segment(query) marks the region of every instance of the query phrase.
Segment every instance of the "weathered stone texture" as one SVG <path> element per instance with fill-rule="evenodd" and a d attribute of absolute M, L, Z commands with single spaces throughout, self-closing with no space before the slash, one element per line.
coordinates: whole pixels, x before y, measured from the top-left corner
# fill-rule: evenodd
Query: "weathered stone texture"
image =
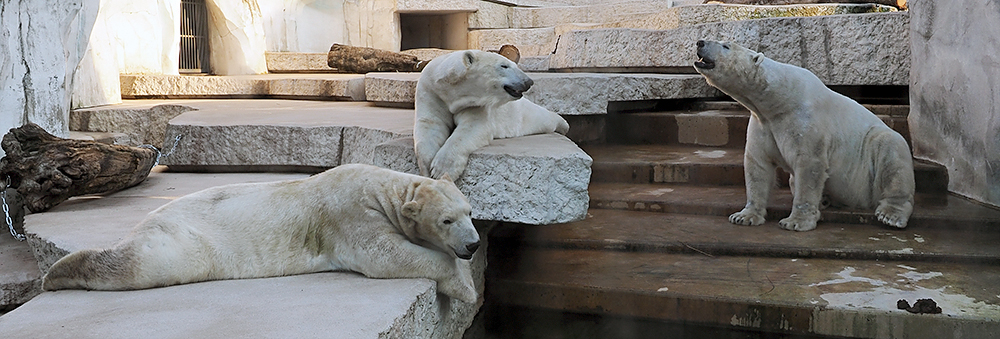
<path fill-rule="evenodd" d="M 915 157 L 929 160 L 945 165 L 949 173 L 949 190 L 995 205 L 1000 205 L 1000 104 L 1000 56 L 997 52 L 1000 46 L 1000 1 L 955 1 L 923 0 L 910 2 L 912 55 L 909 126 L 911 132 Z"/>
<path fill-rule="evenodd" d="M 168 125 L 164 144 L 173 143 L 174 137 L 180 134 L 181 138 L 171 155 L 162 157 L 159 163 L 163 165 L 210 166 L 302 166 L 333 167 L 340 164 L 340 143 L 343 126 L 326 126 L 316 127 L 261 125 L 243 126 L 231 126 L 186 124 L 181 120 L 175 120 Z"/>
<path fill-rule="evenodd" d="M 82 132 L 93 132 L 122 133 L 126 137 L 116 140 L 116 143 L 130 146 L 149 145 L 162 149 L 167 125 L 169 120 L 185 112 L 196 109 L 190 106 L 177 104 L 161 104 L 163 105 L 123 107 L 119 106 L 105 106 L 71 111 L 69 125 L 71 130 Z"/>
<path fill-rule="evenodd" d="M 286 97 L 291 96 L 333 98 L 348 100 L 359 100 L 356 87 L 360 86 L 363 75 L 337 74 L 286 74 L 279 77 L 266 75 L 229 76 L 223 77 L 209 76 L 145 75 L 121 75 L 122 98 L 192 98 L 215 97 Z"/>
<path fill-rule="evenodd" d="M 555 69 L 627 67 L 690 67 L 695 59 L 695 42 L 700 39 L 732 41 L 761 52 L 776 60 L 804 67 L 814 72 L 828 85 L 907 85 L 909 81 L 909 14 L 905 12 L 760 19 L 706 24 L 661 31 L 632 29 L 598 29 L 567 32 L 560 37 L 559 47 L 550 59 L 550 68 Z"/>
<path fill-rule="evenodd" d="M 456 184 L 473 205 L 473 219 L 505 221 L 539 225 L 567 222 L 584 219 L 589 203 L 588 187 L 590 179 L 592 159 L 571 141 L 564 136 L 556 134 L 543 134 L 507 139 L 495 139 L 490 145 L 472 153 L 466 171 Z M 375 151 L 375 165 L 409 173 L 418 173 L 411 137 L 380 144 Z"/>

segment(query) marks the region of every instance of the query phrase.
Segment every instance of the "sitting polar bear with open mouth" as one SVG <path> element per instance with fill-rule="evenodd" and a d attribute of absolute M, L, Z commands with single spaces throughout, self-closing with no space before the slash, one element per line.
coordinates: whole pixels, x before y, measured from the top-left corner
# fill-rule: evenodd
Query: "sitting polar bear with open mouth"
<path fill-rule="evenodd" d="M 437 281 L 439 292 L 472 304 L 478 298 L 468 261 L 480 246 L 480 237 L 472 222 L 470 203 L 449 179 L 436 180 L 366 165 L 343 165 L 305 179 L 264 183 L 238 184 L 214 187 L 179 198 L 151 212 L 127 237 L 110 249 L 76 251 L 58 260 L 43 278 L 43 289 L 133 290 L 211 280 L 270 277 L 336 270 L 356 271 L 372 278 L 428 278 Z"/>
<path fill-rule="evenodd" d="M 513 62 L 496 53 L 472 50 L 454 52 L 432 59 L 422 71 L 418 81 L 415 96 L 415 122 L 413 134 L 416 157 L 421 175 L 437 178 L 447 175 L 456 180 L 464 173 L 470 154 L 495 139 L 556 132 L 562 134 L 568 133 L 569 125 L 561 116 L 522 97 L 523 93 L 533 85 L 533 81 Z"/>
<path fill-rule="evenodd" d="M 708 83 L 726 93 L 751 111 L 744 160 L 747 201 L 745 208 L 729 217 L 732 224 L 759 225 L 765 221 L 766 209 L 776 179 L 775 170 L 778 166 L 790 173 L 793 202 L 791 214 L 778 222 L 786 230 L 806 231 L 814 229 L 821 216 L 819 210 L 823 194 L 827 193 L 832 203 L 858 208 L 874 208 L 877 219 L 888 225 L 904 229 L 913 208 L 914 180 L 912 158 L 908 145 L 902 136 L 857 102 L 826 87 L 816 75 L 806 69 L 772 60 L 757 52 L 732 43 L 699 40 L 697 44 L 698 61 L 694 64 L 697 71 L 706 77 Z"/>

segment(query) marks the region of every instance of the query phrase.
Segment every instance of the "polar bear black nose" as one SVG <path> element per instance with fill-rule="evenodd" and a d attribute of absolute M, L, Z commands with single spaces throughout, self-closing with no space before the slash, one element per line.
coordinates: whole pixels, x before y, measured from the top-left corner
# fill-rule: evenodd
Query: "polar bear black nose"
<path fill-rule="evenodd" d="M 480 243 L 478 242 L 474 243 L 471 243 L 466 246 L 466 248 L 470 254 L 475 253 L 480 246 Z"/>
<path fill-rule="evenodd" d="M 705 43 L 705 41 L 703 40 L 698 40 L 697 43 L 697 47 L 704 47 Z"/>

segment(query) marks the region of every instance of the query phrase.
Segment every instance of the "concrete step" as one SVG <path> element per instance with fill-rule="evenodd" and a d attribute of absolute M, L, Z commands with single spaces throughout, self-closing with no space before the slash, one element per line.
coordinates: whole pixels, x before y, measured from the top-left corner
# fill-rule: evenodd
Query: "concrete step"
<path fill-rule="evenodd" d="M 1000 280 L 1000 269 L 993 265 L 922 262 L 902 260 L 854 260 L 736 256 L 551 248 L 522 248 L 516 251 L 509 247 L 504 247 L 490 258 L 494 270 L 488 280 L 487 298 L 501 305 L 588 315 L 598 319 L 614 317 L 673 324 L 686 324 L 750 331 L 755 335 L 792 336 L 818 335 L 869 338 L 904 338 L 991 337 L 1000 330 L 1000 303 L 993 288 Z M 942 310 L 942 314 L 913 314 L 897 308 L 897 301 L 904 299 L 911 303 L 924 298 L 934 299 Z M 594 333 L 602 333 L 593 322 L 576 322 L 580 333 L 591 333 L 581 338 L 595 338 Z M 523 329 L 533 322 L 507 322 L 509 327 Z M 556 324 L 541 325 L 550 329 L 561 326 Z M 643 328 L 627 328 L 622 331 L 639 331 Z"/>
<path fill-rule="evenodd" d="M 239 172 L 270 171 L 315 173 L 341 164 L 354 163 L 371 164 L 411 173 L 417 173 L 412 141 L 394 142 L 412 136 L 413 109 L 377 107 L 369 103 L 289 100 L 230 100 L 188 100 L 154 101 L 144 105 L 139 101 L 131 101 L 124 107 L 108 106 L 81 111 L 79 120 L 106 122 L 86 124 L 101 127 L 128 126 L 118 118 L 136 119 L 142 121 L 162 121 L 160 164 L 169 166 L 172 171 L 203 172 Z M 586 188 L 590 178 L 592 159 L 567 137 L 553 134 L 500 140 L 472 154 L 466 173 L 457 183 L 473 205 L 475 218 L 537 224 L 545 224 L 583 219 L 589 199 Z M 156 129 L 150 126 L 131 131 L 136 135 Z M 168 124 L 164 117 L 173 115 Z M 135 139 L 149 139 L 147 135 Z"/>
<path fill-rule="evenodd" d="M 321 273 L 278 278 L 217 281 L 144 290 L 119 292 L 67 291 L 46 292 L 0 318 L 0 336 L 7 338 L 111 337 L 196 337 L 217 338 L 237 336 L 291 337 L 326 337 L 333 333 L 362 338 L 439 338 L 459 338 L 471 322 L 479 305 L 450 302 L 447 298 L 437 298 L 435 282 L 424 279 L 371 280 L 352 273 Z M 44 271 L 61 256 L 79 249 L 109 247 L 121 239 L 149 212 L 176 198 L 208 187 L 233 183 L 260 182 L 304 178 L 306 174 L 254 173 L 200 174 L 164 172 L 164 166 L 157 166 L 143 184 L 108 195 L 75 197 L 44 213 L 29 214 L 25 219 L 25 230 L 39 267 Z M 481 277 L 484 261 L 474 267 L 474 276 Z"/>
<path fill-rule="evenodd" d="M 672 111 L 608 114 L 607 119 L 607 142 L 615 144 L 678 144 L 698 146 L 715 146 L 739 148 L 745 147 L 746 133 L 750 112 L 740 106 L 736 109 L 688 109 Z M 909 107 L 904 105 L 865 105 L 887 124 L 891 128 L 898 132 L 910 143 L 910 138 L 906 111 L 899 112 L 898 106 Z"/>
<path fill-rule="evenodd" d="M 273 74 L 226 76 L 192 75 L 130 75 L 124 74 L 120 76 L 122 99 L 179 99 L 202 98 L 289 98 L 319 100 L 347 100 L 364 101 L 364 86 L 363 75 L 353 74 Z"/>
<path fill-rule="evenodd" d="M 773 17 L 809 16 L 870 13 L 896 11 L 892 7 L 869 4 L 806 4 L 773 6 L 766 5 L 701 4 L 686 6 L 679 6 L 680 1 L 621 1 L 612 3 L 557 5 L 553 6 L 522 7 L 490 6 L 480 7 L 480 13 L 473 14 L 484 18 L 470 18 L 470 29 L 501 29 L 506 28 L 523 29 L 553 27 L 566 24 L 601 24 L 600 28 L 623 27 L 649 29 L 670 29 L 712 22 L 744 20 Z M 510 20 L 490 20 L 484 17 L 502 17 Z"/>
<path fill-rule="evenodd" d="M 534 82 L 534 86 L 524 94 L 525 98 L 561 115 L 592 115 L 608 113 L 610 102 L 636 102 L 656 100 L 724 97 L 722 93 L 709 85 L 701 75 L 649 74 L 561 73 L 528 73 Z M 377 105 L 397 107 L 412 107 L 413 100 L 419 73 L 368 73 L 365 82 L 367 99 Z"/>
<path fill-rule="evenodd" d="M 696 147 L 673 145 L 584 145 L 583 149 L 594 158 L 592 182 L 653 183 L 681 183 L 703 185 L 744 185 L 743 158 L 743 148 Z M 930 193 L 947 193 L 948 177 L 947 169 L 942 166 L 921 160 L 914 160 L 914 169 L 917 192 Z M 783 174 L 778 181 L 779 185 L 787 186 L 787 174 Z"/>
<path fill-rule="evenodd" d="M 41 292 L 40 285 L 41 272 L 27 242 L 15 240 L 7 231 L 7 227 L 3 226 L 0 235 L 0 315 L 17 306 L 26 302 Z"/>
<path fill-rule="evenodd" d="M 591 209 L 609 209 L 714 216 L 727 223 L 728 216 L 742 209 L 746 200 L 745 188 L 741 186 L 705 186 L 678 184 L 654 184 L 598 183 L 590 184 Z M 1000 211 L 962 197 L 950 194 L 916 193 L 915 206 L 906 230 L 940 229 L 957 233 L 996 232 L 1000 227 Z M 844 208 L 828 207 L 822 211 L 822 220 L 818 228 L 823 228 L 828 224 L 862 224 L 878 226 L 871 229 L 896 230 L 885 226 L 877 220 L 872 210 L 856 210 Z M 761 227 L 777 228 L 777 221 L 789 215 L 792 204 L 792 193 L 786 188 L 775 190 L 768 206 L 767 222 Z"/>
<path fill-rule="evenodd" d="M 621 28 L 573 30 L 559 36 L 557 47 L 547 61 L 546 69 L 552 70 L 586 72 L 693 72 L 692 64 L 695 59 L 695 42 L 700 39 L 732 41 L 763 53 L 772 59 L 797 65 L 811 70 L 827 85 L 857 86 L 862 85 L 889 86 L 907 86 L 909 82 L 909 12 L 871 13 L 870 14 L 805 17 L 771 18 L 703 24 L 666 30 L 653 30 Z"/>

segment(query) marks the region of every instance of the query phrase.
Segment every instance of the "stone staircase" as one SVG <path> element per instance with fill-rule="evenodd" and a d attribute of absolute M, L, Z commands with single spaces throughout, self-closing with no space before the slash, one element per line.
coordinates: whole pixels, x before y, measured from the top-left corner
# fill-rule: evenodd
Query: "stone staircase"
<path fill-rule="evenodd" d="M 325 53 L 268 53 L 269 74 L 237 77 L 121 75 L 124 104 L 71 111 L 71 129 L 92 138 L 132 145 L 152 144 L 164 151 L 160 167 L 140 186 L 106 196 L 75 198 L 47 212 L 25 216 L 27 243 L 0 236 L 0 313 L 25 304 L 0 318 L 0 337 L 119 336 L 206 337 L 257 336 L 410 338 L 417 337 L 525 338 L 630 338 L 676 334 L 681 337 L 789 336 L 909 337 L 985 337 L 1000 331 L 999 269 L 1000 212 L 947 193 L 947 170 L 932 163 L 915 162 L 919 194 L 910 227 L 901 231 L 880 226 L 870 211 L 825 210 L 819 229 L 801 234 L 777 229 L 776 220 L 788 214 L 791 198 L 787 188 L 777 191 L 764 226 L 740 228 L 725 219 L 744 205 L 742 150 L 749 113 L 723 96 L 693 71 L 694 41 L 701 38 L 735 40 L 777 59 L 807 67 L 841 92 L 860 100 L 905 137 L 909 70 L 908 13 L 867 5 L 746 6 L 724 5 L 670 6 L 670 1 L 593 2 L 588 6 L 566 6 L 557 0 L 474 1 L 479 11 L 469 16 L 469 48 L 494 49 L 505 43 L 519 46 L 523 56 L 520 65 L 536 82 L 524 96 L 566 117 L 572 126 L 568 136 L 545 135 L 499 140 L 473 154 L 465 176 L 457 183 L 473 204 L 475 219 L 499 221 L 478 224 L 487 245 L 476 256 L 477 278 L 486 300 L 474 325 L 472 317 L 479 305 L 450 303 L 435 296 L 435 285 L 427 280 L 370 280 L 347 272 L 276 278 L 210 282 L 133 292 L 38 291 L 40 273 L 69 250 L 112 245 L 149 211 L 182 194 L 221 184 L 297 178 L 345 163 L 368 163 L 407 172 L 416 171 L 412 152 L 413 96 L 417 73 L 340 74 L 325 66 Z M 934 298 L 945 314 L 918 315 L 895 309 L 895 301 Z"/>

